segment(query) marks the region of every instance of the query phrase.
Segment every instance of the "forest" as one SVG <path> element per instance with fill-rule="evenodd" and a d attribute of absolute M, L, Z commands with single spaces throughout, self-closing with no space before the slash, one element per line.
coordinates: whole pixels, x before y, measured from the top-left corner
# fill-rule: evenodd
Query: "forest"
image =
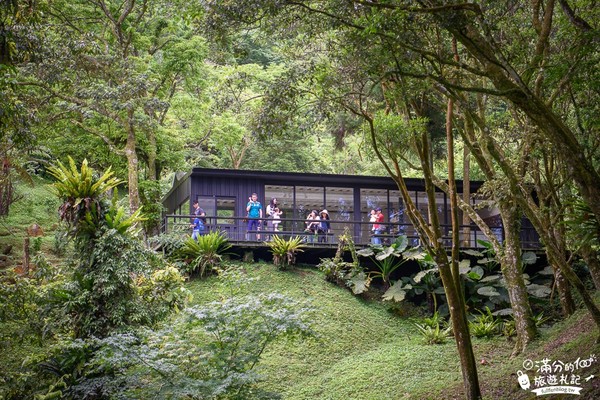
<path fill-rule="evenodd" d="M 600 7 L 592 0 L 471 1 L 429 0 L 190 0 L 1 0 L 0 17 L 0 399 L 74 399 L 427 398 L 529 398 L 548 393 L 568 395 L 577 387 L 584 399 L 600 394 L 600 364 L 595 360 L 600 324 L 600 71 Z M 216 231 L 191 241 L 189 230 L 163 234 L 161 201 L 177 175 L 197 167 L 392 177 L 401 194 L 406 214 L 421 238 L 421 248 L 410 248 L 402 237 L 392 243 L 359 250 L 342 234 L 335 258 L 318 260 L 311 266 L 295 264 L 295 254 L 304 250 L 299 238 L 267 242 L 275 265 L 236 260 L 225 237 Z M 424 383 L 390 392 L 375 385 L 376 377 L 390 386 L 399 373 L 428 362 L 415 379 Z M 450 205 L 452 228 L 449 248 L 435 208 L 435 190 L 444 192 Z M 473 198 L 497 207 L 503 228 L 501 241 L 479 215 Z M 531 222 L 543 245 L 537 255 L 523 250 L 519 237 L 523 216 Z M 404 179 L 422 178 L 431 208 L 423 214 L 410 195 Z M 462 250 L 468 224 L 475 224 L 488 238 L 482 249 Z M 567 376 L 523 362 L 547 358 L 562 363 L 578 361 Z M 420 272 L 393 281 L 391 277 L 409 258 L 419 264 Z M 470 193 L 469 181 L 484 181 L 478 192 Z M 377 269 L 366 270 L 362 261 L 370 257 Z M 537 260 L 545 260 L 535 271 L 526 269 Z M 436 376 L 437 367 L 451 378 Z M 552 357 L 539 349 L 556 349 Z"/>

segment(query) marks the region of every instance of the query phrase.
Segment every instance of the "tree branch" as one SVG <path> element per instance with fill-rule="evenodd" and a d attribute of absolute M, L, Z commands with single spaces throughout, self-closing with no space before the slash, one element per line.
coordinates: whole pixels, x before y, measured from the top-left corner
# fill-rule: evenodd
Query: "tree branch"
<path fill-rule="evenodd" d="M 125 156 L 125 151 L 116 147 L 114 143 L 105 135 L 101 132 L 91 127 L 85 125 L 80 121 L 72 119 L 71 118 L 70 122 L 75 125 L 79 127 L 85 131 L 93 135 L 98 137 L 106 143 L 111 151 L 121 156 Z"/>
<path fill-rule="evenodd" d="M 594 30 L 584 19 L 583 19 L 575 14 L 573 10 L 570 6 L 566 0 L 559 0 L 561 7 L 567 16 L 569 20 L 573 25 L 582 30 L 586 32 Z"/>

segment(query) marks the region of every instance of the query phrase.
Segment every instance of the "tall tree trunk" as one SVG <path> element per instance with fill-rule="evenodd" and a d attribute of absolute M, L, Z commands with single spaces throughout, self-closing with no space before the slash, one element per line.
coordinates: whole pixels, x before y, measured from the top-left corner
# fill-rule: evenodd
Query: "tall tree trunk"
<path fill-rule="evenodd" d="M 140 203 L 138 177 L 138 158 L 136 150 L 136 143 L 135 130 L 133 126 L 133 110 L 128 110 L 127 139 L 125 149 L 125 153 L 128 164 L 128 184 L 129 198 L 130 212 L 132 213 L 139 209 Z"/>
<path fill-rule="evenodd" d="M 10 160 L 8 156 L 2 157 L 2 163 L 0 166 L 0 216 L 7 216 L 9 212 L 10 206 L 13 201 L 13 184 L 11 174 L 11 169 Z"/>
<path fill-rule="evenodd" d="M 513 356 L 519 354 L 524 351 L 525 347 L 539 334 L 535 323 L 521 269 L 522 265 L 522 260 L 520 234 L 520 220 L 521 214 L 515 204 L 503 201 L 499 203 L 499 207 L 504 229 L 504 243 L 502 252 L 499 254 L 502 273 L 505 280 L 513 314 L 517 334 L 517 338 L 513 352 Z"/>
<path fill-rule="evenodd" d="M 436 249 L 435 259 L 437 263 L 447 299 L 455 339 L 460 359 L 463 382 L 465 389 L 465 398 L 470 400 L 481 399 L 481 394 L 478 379 L 477 367 L 473 350 L 467 319 L 467 314 L 462 294 L 462 287 L 455 287 L 455 282 L 445 249 L 441 246 Z"/>
<path fill-rule="evenodd" d="M 153 181 L 155 181 L 158 179 L 157 160 L 157 150 L 156 133 L 152 127 L 148 131 L 148 136 L 147 134 L 148 142 L 148 151 L 147 170 L 146 179 Z"/>
<path fill-rule="evenodd" d="M 597 251 L 592 248 L 587 242 L 580 247 L 580 253 L 583 259 L 587 265 L 594 283 L 596 290 L 600 290 L 600 260 Z"/>
<path fill-rule="evenodd" d="M 461 286 L 457 285 L 445 247 L 443 246 L 441 226 L 437 217 L 437 212 L 430 212 L 431 219 L 427 222 L 415 205 L 413 199 L 406 186 L 397 159 L 392 159 L 393 169 L 387 164 L 379 146 L 372 117 L 367 114 L 363 114 L 369 125 L 372 145 L 377 156 L 388 173 L 395 181 L 401 194 L 408 215 L 413 225 L 418 232 L 427 250 L 437 262 L 448 303 L 455 339 L 460 360 L 466 399 L 472 400 L 482 399 L 478 380 L 477 369 L 467 319 L 467 315 Z M 421 142 L 418 150 L 421 161 L 430 208 L 436 208 L 435 201 L 435 187 L 432 182 L 432 172 L 429 167 L 429 150 L 428 133 L 424 132 L 421 138 Z M 458 242 L 454 243 L 458 247 Z"/>
<path fill-rule="evenodd" d="M 554 284 L 559 298 L 559 302 L 562 310 L 563 316 L 567 317 L 573 315 L 576 309 L 571 290 L 569 283 L 564 277 L 559 268 L 554 262 L 550 262 L 553 268 L 554 274 Z"/>
<path fill-rule="evenodd" d="M 30 265 L 30 240 L 29 236 L 24 237 L 23 252 L 23 265 L 22 272 L 24 276 L 28 276 L 29 275 Z"/>
<path fill-rule="evenodd" d="M 470 152 L 468 146 L 465 145 L 463 149 L 463 201 L 467 204 L 471 204 L 471 200 L 470 198 L 471 194 L 470 181 Z M 467 213 L 463 213 L 462 222 L 463 228 L 462 232 L 463 236 L 462 247 L 471 247 L 471 230 L 469 226 L 471 222 L 469 217 Z"/>
<path fill-rule="evenodd" d="M 569 283 L 561 271 L 560 267 L 556 265 L 553 259 L 549 259 L 554 271 L 555 286 L 559 296 L 560 303 L 564 316 L 567 317 L 573 314 L 576 310 L 576 308 Z M 554 226 L 549 228 L 554 239 L 555 244 L 558 249 L 561 260 L 567 260 L 566 247 L 564 236 L 563 227 L 558 227 Z"/>
<path fill-rule="evenodd" d="M 465 304 L 464 293 L 458 266 L 460 244 L 458 211 L 456 187 L 454 168 L 454 144 L 452 132 L 453 106 L 453 100 L 448 98 L 446 120 L 447 157 L 448 163 L 448 180 L 452 229 L 452 245 L 451 256 L 449 266 L 446 250 L 438 240 L 435 246 L 438 266 L 448 302 L 456 344 L 459 351 L 463 381 L 467 399 L 481 399 L 481 394 L 478 379 L 477 369 L 471 341 Z M 440 232 L 439 224 L 433 229 Z M 453 47 L 455 50 L 455 42 Z"/>

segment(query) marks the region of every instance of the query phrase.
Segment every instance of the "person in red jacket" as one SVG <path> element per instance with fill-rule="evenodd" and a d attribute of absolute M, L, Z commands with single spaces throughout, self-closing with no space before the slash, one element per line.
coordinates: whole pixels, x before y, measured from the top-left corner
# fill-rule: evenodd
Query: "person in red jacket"
<path fill-rule="evenodd" d="M 381 238 L 379 235 L 383 232 L 384 228 L 383 224 L 384 220 L 384 216 L 380 207 L 379 207 L 375 209 L 376 214 L 375 215 L 375 222 L 373 225 L 373 230 L 372 243 L 375 244 L 380 244 L 382 243 Z"/>

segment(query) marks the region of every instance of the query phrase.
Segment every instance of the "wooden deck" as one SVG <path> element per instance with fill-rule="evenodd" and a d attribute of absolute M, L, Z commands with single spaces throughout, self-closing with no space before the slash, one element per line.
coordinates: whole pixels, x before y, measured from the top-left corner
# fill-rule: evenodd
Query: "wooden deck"
<path fill-rule="evenodd" d="M 355 244 L 359 248 L 366 247 L 374 242 L 373 238 L 380 238 L 383 245 L 390 244 L 399 236 L 404 235 L 408 238 L 410 246 L 415 247 L 420 245 L 420 239 L 411 224 L 392 224 L 385 222 L 387 230 L 379 235 L 372 235 L 370 228 L 373 223 L 365 222 L 341 221 L 330 221 L 331 229 L 328 233 L 313 234 L 305 231 L 305 219 L 281 219 L 281 226 L 286 228 L 276 231 L 267 229 L 267 219 L 261 219 L 259 229 L 248 231 L 245 218 L 239 217 L 220 218 L 216 217 L 206 217 L 206 222 L 207 231 L 221 231 L 226 235 L 231 244 L 243 248 L 249 248 L 266 247 L 265 242 L 271 240 L 272 236 L 277 235 L 285 238 L 300 237 L 308 248 L 318 248 L 322 249 L 337 248 L 338 238 L 346 229 L 351 233 Z M 190 226 L 191 215 L 166 215 L 163 221 L 163 232 L 180 232 L 184 234 L 191 234 Z M 483 248 L 479 241 L 488 241 L 487 237 L 474 225 L 460 227 L 469 234 L 468 246 L 461 246 L 466 249 Z M 441 226 L 445 233 L 442 239 L 448 248 L 452 246 L 451 231 L 451 226 Z M 542 247 L 537 240 L 531 242 L 524 240 L 522 244 L 524 250 L 538 250 Z M 502 227 L 491 227 L 493 232 L 497 233 L 497 237 L 502 240 Z M 524 230 L 521 236 L 526 237 L 533 236 Z"/>

